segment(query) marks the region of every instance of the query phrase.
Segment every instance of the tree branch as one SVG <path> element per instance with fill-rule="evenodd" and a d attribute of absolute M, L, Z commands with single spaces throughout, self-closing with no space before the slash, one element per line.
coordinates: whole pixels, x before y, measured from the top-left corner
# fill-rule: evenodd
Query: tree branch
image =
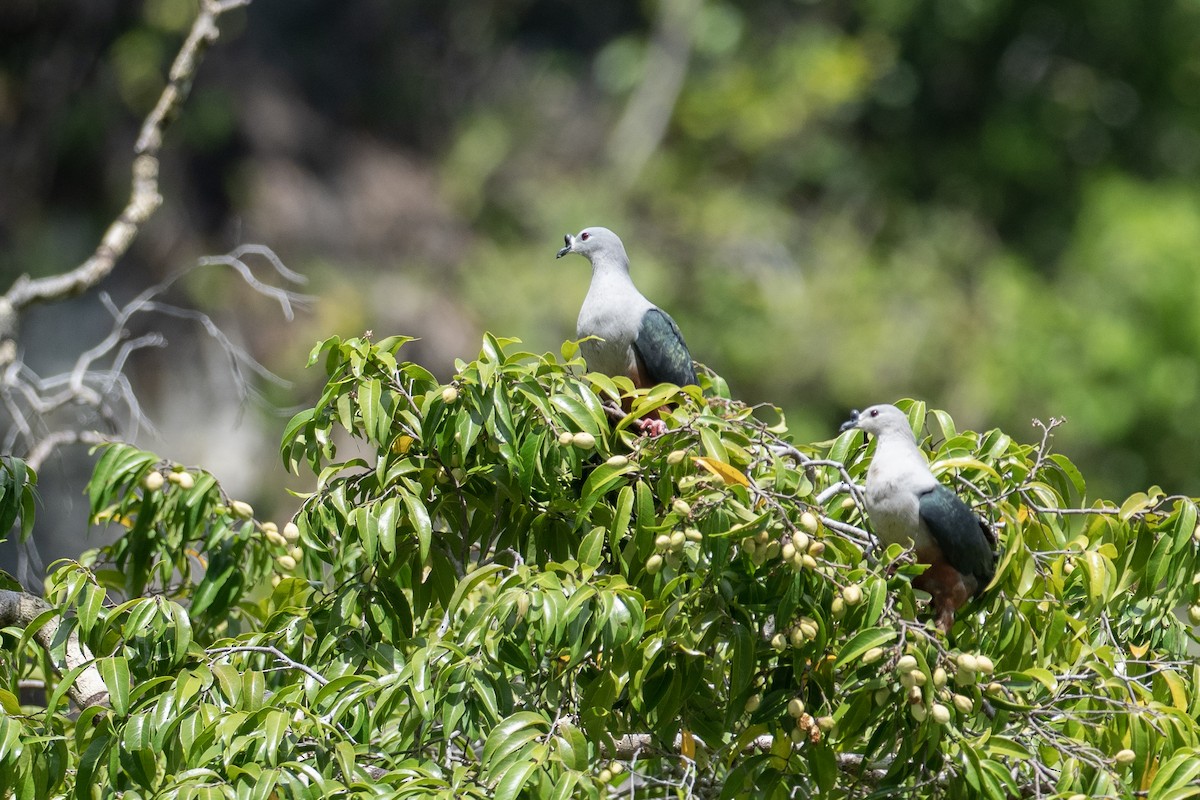
<path fill-rule="evenodd" d="M 217 657 L 241 653 L 269 655 L 286 668 L 299 671 L 312 679 L 321 686 L 325 686 L 329 682 L 326 678 L 308 666 L 289 657 L 276 647 L 272 646 L 246 645 L 235 645 L 237 646 L 216 647 L 207 651 L 210 656 Z"/>
<path fill-rule="evenodd" d="M 53 664 L 58 674 L 86 665 L 68 690 L 71 700 L 81 708 L 108 703 L 109 695 L 106 687 L 87 647 L 79 641 L 77 632 L 72 631 L 67 638 L 63 663 Z M 32 594 L 0 589 L 0 627 L 15 626 L 25 628 L 39 616 L 53 607 L 44 600 Z M 33 638 L 48 653 L 52 653 L 60 626 L 60 620 L 57 616 L 51 618 L 38 628 Z"/>
<path fill-rule="evenodd" d="M 219 37 L 218 18 L 228 11 L 248 4 L 251 0 L 202 0 L 201 9 L 171 67 L 169 79 L 152 111 L 144 120 L 134 148 L 131 194 L 125 208 L 109 226 L 94 252 L 85 262 L 68 272 L 37 279 L 22 275 L 0 300 L 0 338 L 9 339 L 16 335 L 17 314 L 31 304 L 69 298 L 90 289 L 110 274 L 117 260 L 125 254 L 145 223 L 163 203 L 159 188 L 159 155 L 164 132 L 189 94 L 192 80 L 206 49 Z"/>
<path fill-rule="evenodd" d="M 42 465 L 50 455 L 60 447 L 75 444 L 97 445 L 111 441 L 110 437 L 96 431 L 61 430 L 50 434 L 38 441 L 36 445 L 32 448 L 25 460 L 30 469 L 36 472 L 40 471 Z"/>

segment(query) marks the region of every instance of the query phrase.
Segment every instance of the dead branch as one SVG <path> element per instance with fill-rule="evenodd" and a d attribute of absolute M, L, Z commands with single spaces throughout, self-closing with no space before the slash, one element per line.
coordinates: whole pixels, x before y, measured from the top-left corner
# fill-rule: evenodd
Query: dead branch
<path fill-rule="evenodd" d="M 219 38 L 221 16 L 249 4 L 252 0 L 199 0 L 197 14 L 171 65 L 164 88 L 143 122 L 133 145 L 130 194 L 124 208 L 108 226 L 90 257 L 73 269 L 38 279 L 22 274 L 0 298 L 0 424 L 0 452 L 24 454 L 29 465 L 38 471 L 60 447 L 136 437 L 143 431 L 155 432 L 126 373 L 129 357 L 140 349 L 165 346 L 166 338 L 158 331 L 134 337 L 126 326 L 136 314 L 154 313 L 187 320 L 199 325 L 227 354 L 241 401 L 251 397 L 251 380 L 281 381 L 229 338 L 207 314 L 167 303 L 161 296 L 186 273 L 201 266 L 228 266 L 252 289 L 280 304 L 287 319 L 294 318 L 294 308 L 308 299 L 257 277 L 246 261 L 257 257 L 287 283 L 302 283 L 303 278 L 285 267 L 277 256 L 264 246 L 244 245 L 226 255 L 204 258 L 120 306 L 103 292 L 98 298 L 114 320 L 106 336 L 80 352 L 70 370 L 45 378 L 29 367 L 17 342 L 21 313 L 34 304 L 60 301 L 93 290 L 109 275 L 163 201 L 159 185 L 160 156 L 166 130 L 182 110 L 207 48 Z M 21 573 L 25 577 L 31 541 L 21 554 Z"/>
<path fill-rule="evenodd" d="M 310 298 L 256 278 L 242 256 L 259 254 L 283 279 L 298 282 L 304 279 L 287 269 L 267 247 L 246 244 L 226 255 L 205 258 L 140 293 L 120 308 L 105 292 L 98 297 L 114 320 L 104 339 L 80 353 L 70 371 L 42 379 L 19 358 L 10 362 L 0 376 L 0 405 L 12 423 L 0 444 L 5 452 L 26 452 L 29 463 L 37 470 L 58 447 L 77 443 L 92 444 L 113 438 L 135 438 L 142 429 L 154 430 L 124 372 L 128 358 L 139 349 L 166 346 L 166 338 L 157 332 L 131 339 L 128 327 L 135 315 L 158 314 L 196 322 L 227 356 L 241 401 L 251 396 L 251 377 L 280 384 L 285 383 L 229 338 L 210 316 L 198 310 L 179 307 L 160 298 L 186 274 L 203 267 L 228 266 L 255 291 L 278 302 L 287 318 L 292 319 L 296 307 L 306 305 Z"/>
<path fill-rule="evenodd" d="M 232 9 L 247 5 L 251 0 L 202 0 L 200 10 L 171 67 L 169 79 L 153 109 L 144 120 L 134 148 L 130 197 L 124 209 L 110 225 L 93 253 L 84 263 L 65 273 L 36 279 L 22 275 L 0 299 L 0 339 L 12 339 L 16 333 L 18 314 L 31 304 L 65 299 L 79 294 L 95 286 L 111 272 L 117 260 L 125 254 L 145 223 L 163 203 L 159 190 L 159 158 L 164 132 L 189 94 L 193 78 L 206 50 L 219 37 L 218 18 Z"/>
<path fill-rule="evenodd" d="M 34 472 L 38 472 L 45 461 L 55 450 L 62 446 L 76 444 L 99 445 L 111 440 L 95 431 L 60 430 L 53 433 L 40 440 L 25 459 L 27 464 Z"/>

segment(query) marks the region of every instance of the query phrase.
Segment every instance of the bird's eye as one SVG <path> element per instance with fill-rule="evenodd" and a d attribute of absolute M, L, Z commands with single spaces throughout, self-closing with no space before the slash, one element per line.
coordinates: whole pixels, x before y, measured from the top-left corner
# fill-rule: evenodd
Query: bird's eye
<path fill-rule="evenodd" d="M 585 231 L 581 233 L 580 238 L 581 240 L 585 241 L 589 239 L 591 234 Z"/>
<path fill-rule="evenodd" d="M 870 412 L 870 416 L 874 418 L 875 416 L 876 418 L 879 414 L 879 410 L 877 409 L 872 409 Z"/>

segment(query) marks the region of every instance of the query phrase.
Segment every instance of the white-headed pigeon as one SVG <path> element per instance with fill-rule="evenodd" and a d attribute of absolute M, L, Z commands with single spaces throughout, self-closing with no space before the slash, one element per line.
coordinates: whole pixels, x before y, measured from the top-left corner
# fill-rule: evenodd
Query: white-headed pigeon
<path fill-rule="evenodd" d="M 918 562 L 930 565 L 912 584 L 931 595 L 938 628 L 949 634 L 957 610 L 971 597 L 982 591 L 993 578 L 995 568 L 994 537 L 990 528 L 952 490 L 938 481 L 929 469 L 927 459 L 918 446 L 906 415 L 894 405 L 882 404 L 854 412 L 851 419 L 842 425 L 842 430 L 857 428 L 876 437 L 876 449 L 867 473 L 864 501 L 875 534 L 885 544 L 898 543 L 914 547 Z"/>
<path fill-rule="evenodd" d="M 560 258 L 570 253 L 577 253 L 588 259 L 592 266 L 592 280 L 577 320 L 577 338 L 594 337 L 581 342 L 581 350 L 590 370 L 614 376 L 621 375 L 630 378 L 636 387 L 643 388 L 666 382 L 681 386 L 698 384 L 689 350 L 675 321 L 641 294 L 632 282 L 629 271 L 629 260 L 621 240 L 611 230 L 601 227 L 587 227 L 576 236 L 564 235 L 565 246 L 556 254 Z M 647 421 L 654 434 L 666 429 L 659 420 Z"/>

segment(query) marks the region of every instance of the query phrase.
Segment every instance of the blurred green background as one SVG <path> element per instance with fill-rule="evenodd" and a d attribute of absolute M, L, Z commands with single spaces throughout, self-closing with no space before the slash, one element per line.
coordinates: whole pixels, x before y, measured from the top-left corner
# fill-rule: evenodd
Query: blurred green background
<path fill-rule="evenodd" d="M 1200 496 L 1200 314 L 1200 3 L 1195 0 L 961 0 L 554 2 L 547 0 L 258 0 L 228 19 L 163 154 L 164 206 L 104 287 L 120 299 L 197 258 L 245 242 L 265 243 L 311 280 L 314 312 L 287 327 L 267 302 L 226 277 L 200 275 L 175 299 L 207 309 L 260 359 L 298 384 L 243 418 L 219 377 L 222 365 L 192 329 L 163 321 L 174 344 L 167 352 L 140 354 L 133 374 L 166 441 L 146 446 L 213 469 L 254 499 L 274 467 L 281 420 L 271 409 L 311 402 L 319 376 L 301 370 L 310 345 L 330 334 L 422 335 L 411 353 L 441 376 L 476 353 L 483 329 L 553 351 L 569 336 L 589 278 L 585 261 L 553 259 L 563 233 L 602 223 L 623 236 L 639 288 L 676 317 L 696 357 L 726 377 L 738 398 L 781 404 L 798 439 L 827 439 L 850 408 L 912 395 L 951 412 L 961 427 L 1003 427 L 1018 439 L 1036 441 L 1030 418 L 1067 417 L 1055 445 L 1081 465 L 1093 495 L 1118 496 L 1153 484 Z M 127 195 L 131 143 L 195 10 L 195 0 L 8 0 L 0 5 L 0 277 L 58 272 L 85 258 Z M 105 325 L 99 306 L 84 301 L 31 314 L 22 342 L 30 362 L 46 374 Z"/>

